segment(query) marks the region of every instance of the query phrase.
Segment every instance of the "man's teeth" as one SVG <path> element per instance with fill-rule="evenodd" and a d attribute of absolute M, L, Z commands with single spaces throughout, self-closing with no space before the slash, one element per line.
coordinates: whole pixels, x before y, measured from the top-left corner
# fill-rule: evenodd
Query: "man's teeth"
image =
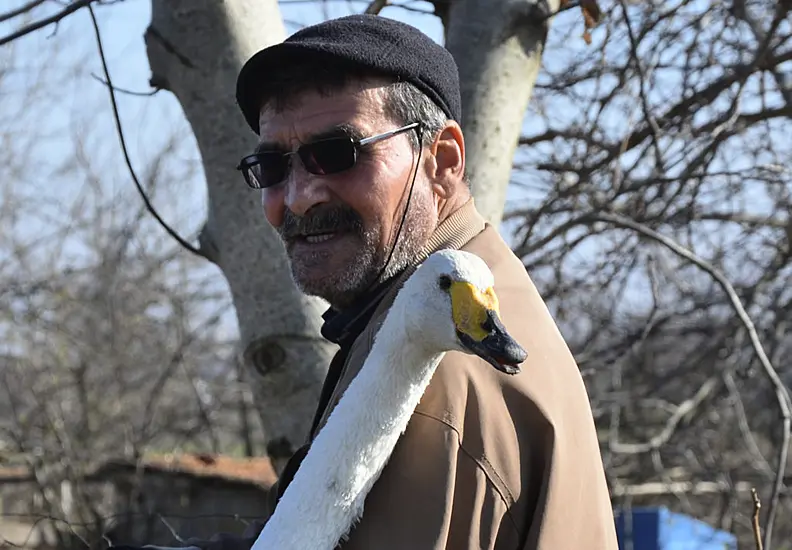
<path fill-rule="evenodd" d="M 312 244 L 324 242 L 332 238 L 335 235 L 332 233 L 327 233 L 329 234 L 311 235 L 305 237 L 307 242 Z"/>

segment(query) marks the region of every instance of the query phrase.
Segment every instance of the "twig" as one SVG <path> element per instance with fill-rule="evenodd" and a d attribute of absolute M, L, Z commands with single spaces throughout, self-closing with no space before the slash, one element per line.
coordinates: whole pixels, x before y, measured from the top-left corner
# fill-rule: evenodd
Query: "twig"
<path fill-rule="evenodd" d="M 734 401 L 733 405 L 737 416 L 738 424 L 749 453 L 753 455 L 754 459 L 758 464 L 758 469 L 765 473 L 769 479 L 773 478 L 774 474 L 772 469 L 759 448 L 757 443 L 750 429 L 745 409 L 737 385 L 731 372 L 726 370 L 722 376 L 725 384 Z"/>
<path fill-rule="evenodd" d="M 382 9 L 388 5 L 389 0 L 373 0 L 369 5 L 364 12 L 366 14 L 371 14 L 376 15 L 380 13 Z"/>
<path fill-rule="evenodd" d="M 782 419 L 782 435 L 772 496 L 768 510 L 765 531 L 765 546 L 770 550 L 769 544 L 779 500 L 783 487 L 783 482 L 790 442 L 790 426 L 792 422 L 792 400 L 787 389 L 767 355 L 760 341 L 754 324 L 744 307 L 735 289 L 726 276 L 711 264 L 680 244 L 645 225 L 620 215 L 608 213 L 594 213 L 590 218 L 596 221 L 602 221 L 633 230 L 662 244 L 679 256 L 689 261 L 710 275 L 721 287 L 727 295 L 734 309 L 749 335 L 754 351 L 774 389 L 778 406 Z"/>
<path fill-rule="evenodd" d="M 699 406 L 708 397 L 718 388 L 717 378 L 714 376 L 706 380 L 698 391 L 691 397 L 679 404 L 674 412 L 669 419 L 661 432 L 653 437 L 648 441 L 641 443 L 625 443 L 617 441 L 610 442 L 609 447 L 612 452 L 622 454 L 640 454 L 655 450 L 659 448 L 670 440 L 679 424 Z"/>
<path fill-rule="evenodd" d="M 665 165 L 660 143 L 660 135 L 661 131 L 656 119 L 652 113 L 649 104 L 648 96 L 645 85 L 647 80 L 638 50 L 638 41 L 633 30 L 625 2 L 625 0 L 621 0 L 621 5 L 624 16 L 625 24 L 630 43 L 630 54 L 638 77 L 639 91 L 639 95 L 644 116 L 650 128 L 654 146 L 656 169 L 661 172 L 665 172 Z"/>
<path fill-rule="evenodd" d="M 57 23 L 67 16 L 84 7 L 89 6 L 95 0 L 77 0 L 69 5 L 59 12 L 49 17 L 40 20 L 25 26 L 10 34 L 4 37 L 0 38 L 0 46 L 4 45 L 51 24 Z"/>
<path fill-rule="evenodd" d="M 611 490 L 611 494 L 615 498 L 658 496 L 685 494 L 695 495 L 737 493 L 749 493 L 753 488 L 752 482 L 742 481 L 731 484 L 721 481 L 665 481 L 649 482 L 638 484 L 628 484 L 616 480 Z"/>
<path fill-rule="evenodd" d="M 11 518 L 21 521 L 33 520 L 33 522 L 24 524 L 29 528 L 27 535 L 23 541 L 17 541 L 9 540 L 0 533 L 0 548 L 30 548 L 30 542 L 36 531 L 38 524 L 49 521 L 68 530 L 88 548 L 95 548 L 86 539 L 75 530 L 76 527 L 94 529 L 113 520 L 122 519 L 127 520 L 131 518 L 146 520 L 156 518 L 160 520 L 170 532 L 176 541 L 182 544 L 190 544 L 187 540 L 180 536 L 171 523 L 160 512 L 136 512 L 129 510 L 123 510 L 116 513 L 96 517 L 96 520 L 83 522 L 77 521 L 70 521 L 65 518 L 47 514 L 13 513 L 0 513 L 0 522 L 4 518 Z M 168 514 L 169 518 L 185 520 L 222 519 L 236 520 L 248 527 L 253 520 L 260 519 L 255 516 L 245 518 L 237 514 L 186 514 L 182 515 Z M 110 547 L 114 546 L 113 542 L 108 536 L 106 532 L 97 533 Z M 193 545 L 186 548 L 195 548 Z"/>
<path fill-rule="evenodd" d="M 753 519 L 752 527 L 757 550 L 763 550 L 763 546 L 761 534 L 760 520 L 759 519 L 761 506 L 761 502 L 755 487 L 751 489 L 753 499 L 754 507 L 752 521 Z"/>
<path fill-rule="evenodd" d="M 436 15 L 435 12 L 415 7 L 405 4 L 399 5 L 394 5 L 404 11 L 425 15 Z"/>
<path fill-rule="evenodd" d="M 178 542 L 183 543 L 187 542 L 182 538 L 168 521 L 160 513 L 156 513 L 158 519 L 164 524 L 171 534 Z"/>
<path fill-rule="evenodd" d="M 10 512 L 0 513 L 0 518 L 11 518 L 20 521 L 35 518 L 34 527 L 45 520 L 61 524 L 69 524 L 74 527 L 91 527 L 96 525 L 96 521 L 69 521 L 64 518 L 50 514 L 42 513 L 38 514 L 23 512 L 16 513 Z M 169 519 L 192 520 L 225 519 L 239 521 L 245 524 L 261 519 L 258 515 L 241 516 L 237 513 L 225 513 L 183 514 L 167 513 Z M 148 520 L 166 516 L 158 512 L 137 512 L 129 510 L 117 511 L 119 512 L 98 516 L 102 520 L 107 521 L 131 518 Z M 253 484 L 256 489 L 260 488 L 265 491 L 269 489 Z"/>
<path fill-rule="evenodd" d="M 91 73 L 90 76 L 99 82 L 109 87 L 112 86 L 115 91 L 134 96 L 151 96 L 157 93 L 162 89 L 156 88 L 152 90 L 145 92 L 138 92 L 114 86 L 95 74 Z"/>
<path fill-rule="evenodd" d="M 13 9 L 6 13 L 0 14 L 0 23 L 6 21 L 23 14 L 33 9 L 39 5 L 43 4 L 47 0 L 32 0 L 27 3 L 15 9 Z"/>
<path fill-rule="evenodd" d="M 92 7 L 88 5 L 89 12 L 91 17 L 98 49 L 107 85 L 110 95 L 113 113 L 119 139 L 126 164 L 137 189 L 147 209 L 165 230 L 170 235 L 183 247 L 190 252 L 200 257 L 205 257 L 201 251 L 183 238 L 163 220 L 149 200 L 132 166 L 122 128 L 114 89 L 107 64 L 100 32 L 97 20 Z"/>

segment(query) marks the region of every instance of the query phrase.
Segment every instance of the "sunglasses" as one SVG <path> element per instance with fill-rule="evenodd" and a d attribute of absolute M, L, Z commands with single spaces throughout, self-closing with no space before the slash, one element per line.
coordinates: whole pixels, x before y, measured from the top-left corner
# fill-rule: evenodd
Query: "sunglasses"
<path fill-rule="evenodd" d="M 323 139 L 301 145 L 296 151 L 284 153 L 277 151 L 262 151 L 243 157 L 237 167 L 243 174 L 247 185 L 255 190 L 274 186 L 285 180 L 290 168 L 291 156 L 297 155 L 308 172 L 315 175 L 327 175 L 340 173 L 355 166 L 361 149 L 372 144 L 420 127 L 420 123 L 413 123 L 397 129 L 362 139 L 354 139 L 350 137 L 336 137 Z"/>

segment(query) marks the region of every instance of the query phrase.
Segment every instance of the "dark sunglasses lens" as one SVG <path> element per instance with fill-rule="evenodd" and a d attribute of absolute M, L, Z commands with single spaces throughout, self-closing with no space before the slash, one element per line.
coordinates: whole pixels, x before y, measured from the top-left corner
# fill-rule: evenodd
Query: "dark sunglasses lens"
<path fill-rule="evenodd" d="M 264 188 L 271 187 L 281 182 L 285 177 L 288 164 L 287 158 L 281 153 L 271 152 L 273 153 L 259 153 L 252 162 L 248 174 L 252 181 L 253 187 Z"/>
<path fill-rule="evenodd" d="M 356 160 L 356 152 L 354 144 L 350 139 L 343 138 L 324 140 L 302 146 L 299 151 L 302 162 L 308 171 L 317 175 L 324 175 L 336 173 L 352 168 Z"/>

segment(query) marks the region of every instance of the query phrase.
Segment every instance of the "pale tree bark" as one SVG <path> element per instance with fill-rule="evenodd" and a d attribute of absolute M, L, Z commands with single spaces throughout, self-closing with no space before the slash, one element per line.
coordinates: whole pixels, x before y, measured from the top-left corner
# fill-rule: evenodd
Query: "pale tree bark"
<path fill-rule="evenodd" d="M 525 114 L 540 67 L 546 32 L 547 14 L 559 10 L 559 0 L 452 0 L 435 0 L 435 8 L 445 24 L 446 45 L 459 66 L 463 114 L 462 121 L 466 146 L 467 170 L 478 209 L 487 220 L 497 226 L 501 220 L 512 170 L 513 159 L 520 135 Z"/>
<path fill-rule="evenodd" d="M 153 85 L 169 90 L 177 97 L 194 132 L 202 159 L 208 191 L 208 218 L 200 238 L 202 252 L 221 269 L 228 282 L 236 311 L 246 366 L 267 441 L 267 451 L 279 470 L 285 460 L 305 439 L 326 371 L 335 347 L 325 342 L 318 333 L 321 312 L 326 304 L 301 294 L 292 281 L 285 253 L 276 234 L 263 217 L 258 193 L 246 187 L 235 167 L 237 160 L 255 145 L 255 136 L 246 125 L 235 103 L 235 80 L 242 63 L 258 50 L 284 39 L 285 33 L 277 2 L 272 0 L 152 0 L 152 22 L 145 35 Z"/>

